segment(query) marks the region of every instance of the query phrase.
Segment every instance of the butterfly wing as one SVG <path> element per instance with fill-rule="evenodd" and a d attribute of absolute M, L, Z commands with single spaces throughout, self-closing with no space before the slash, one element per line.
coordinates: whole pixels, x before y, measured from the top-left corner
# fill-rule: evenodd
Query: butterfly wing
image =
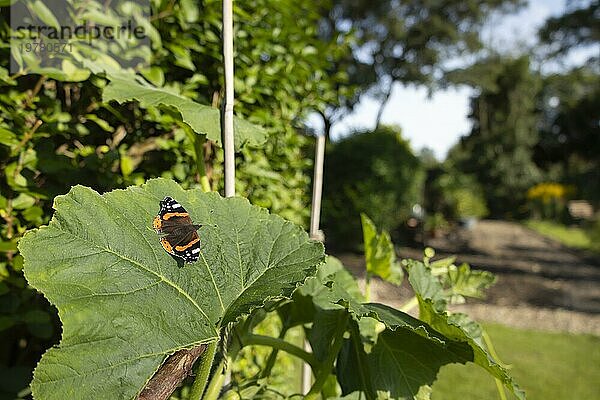
<path fill-rule="evenodd" d="M 174 199 L 167 196 L 160 203 L 160 209 L 159 213 L 153 222 L 153 226 L 156 232 L 163 235 L 160 239 L 161 245 L 168 253 L 181 259 L 185 262 L 191 263 L 198 260 L 200 251 L 200 239 L 197 232 L 198 226 L 193 224 L 188 212 Z"/>

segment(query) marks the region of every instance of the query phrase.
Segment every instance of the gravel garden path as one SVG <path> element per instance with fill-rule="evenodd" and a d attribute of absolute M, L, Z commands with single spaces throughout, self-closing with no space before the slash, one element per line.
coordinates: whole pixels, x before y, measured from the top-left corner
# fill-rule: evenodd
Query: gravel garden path
<path fill-rule="evenodd" d="M 469 230 L 459 230 L 445 237 L 429 240 L 428 245 L 436 249 L 436 258 L 456 254 L 458 263 L 467 261 L 472 268 L 492 271 L 497 277 L 497 283 L 488 290 L 486 299 L 469 301 L 463 305 L 453 306 L 452 310 L 466 312 L 478 321 L 496 322 L 515 327 L 561 332 L 600 334 L 600 256 L 581 253 L 565 247 L 560 244 L 516 223 L 501 221 L 481 221 Z M 372 284 L 372 300 L 396 306 L 403 304 L 412 295 L 409 286 L 405 284 L 400 288 L 375 280 Z M 363 283 L 364 267 L 362 256 L 351 254 L 337 255 Z M 400 248 L 400 257 L 422 258 L 422 249 Z"/>

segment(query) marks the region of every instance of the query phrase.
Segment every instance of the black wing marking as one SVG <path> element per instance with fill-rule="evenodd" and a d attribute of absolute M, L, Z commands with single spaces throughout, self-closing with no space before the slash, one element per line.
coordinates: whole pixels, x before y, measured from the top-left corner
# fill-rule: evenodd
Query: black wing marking
<path fill-rule="evenodd" d="M 173 246 L 173 251 L 175 256 L 182 258 L 184 262 L 191 263 L 195 262 L 198 260 L 200 253 L 200 239 L 198 234 L 196 231 L 192 231 L 178 244 Z"/>
<path fill-rule="evenodd" d="M 160 203 L 160 215 L 163 215 L 167 213 L 187 213 L 184 207 L 170 196 L 166 196 Z"/>
<path fill-rule="evenodd" d="M 192 263 L 198 260 L 200 253 L 200 239 L 198 233 L 196 232 L 200 225 L 194 225 L 188 213 L 183 206 L 170 196 L 166 196 L 160 203 L 159 220 L 156 224 L 155 228 L 159 234 L 162 234 L 161 242 L 166 251 L 177 258 L 182 259 L 184 263 Z"/>

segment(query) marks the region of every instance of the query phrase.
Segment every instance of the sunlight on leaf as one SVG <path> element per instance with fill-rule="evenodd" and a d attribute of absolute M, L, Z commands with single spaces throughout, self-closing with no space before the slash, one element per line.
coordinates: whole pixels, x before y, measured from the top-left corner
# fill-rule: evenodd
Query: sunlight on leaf
<path fill-rule="evenodd" d="M 393 244 L 388 233 L 384 231 L 380 234 L 377 233 L 376 226 L 366 214 L 361 213 L 361 220 L 362 224 L 366 267 L 368 273 L 376 275 L 385 280 L 397 285 L 401 284 L 403 278 L 403 274 L 401 266 L 397 261 Z"/>
<path fill-rule="evenodd" d="M 477 323 L 469 319 L 467 315 L 458 313 L 450 314 L 445 310 L 445 296 L 442 292 L 443 288 L 437 277 L 432 274 L 430 269 L 420 262 L 414 261 L 408 264 L 409 280 L 416 294 L 419 304 L 419 317 L 434 329 L 450 339 L 468 343 L 473 351 L 474 358 L 473 362 L 486 370 L 493 376 L 501 380 L 510 391 L 519 399 L 525 399 L 525 394 L 512 379 L 505 368 L 499 365 L 486 350 L 481 337 L 481 329 Z"/>
<path fill-rule="evenodd" d="M 110 83 L 103 91 L 103 102 L 114 100 L 120 103 L 134 100 L 139 101 L 141 107 L 162 106 L 173 107 L 181 114 L 182 120 L 192 128 L 197 134 L 206 134 L 208 139 L 220 145 L 221 141 L 220 114 L 219 109 L 200 104 L 165 88 L 158 88 L 149 84 L 143 84 L 133 79 L 109 75 Z M 265 142 L 267 135 L 265 130 L 243 119 L 234 117 L 234 130 L 236 151 L 240 149 L 245 145 L 260 146 Z"/>
<path fill-rule="evenodd" d="M 301 228 L 239 198 L 222 198 L 216 193 L 204 193 L 199 190 L 185 191 L 173 181 L 156 179 L 143 186 L 114 191 L 101 195 L 86 187 L 76 186 L 66 195 L 55 198 L 55 214 L 49 225 L 28 233 L 19 243 L 19 249 L 25 258 L 25 275 L 29 283 L 44 294 L 58 309 L 63 326 L 63 335 L 60 345 L 46 352 L 35 371 L 32 388 L 35 399 L 85 399 L 98 398 L 115 399 L 131 399 L 138 393 L 168 355 L 180 349 L 217 340 L 220 328 L 274 297 L 291 295 L 295 287 L 315 272 L 315 266 L 325 258 L 322 244 L 310 240 Z M 199 231 L 202 242 L 200 261 L 180 267 L 162 248 L 151 222 L 158 210 L 159 203 L 166 195 L 172 196 L 186 208 L 195 222 L 203 225 Z"/>

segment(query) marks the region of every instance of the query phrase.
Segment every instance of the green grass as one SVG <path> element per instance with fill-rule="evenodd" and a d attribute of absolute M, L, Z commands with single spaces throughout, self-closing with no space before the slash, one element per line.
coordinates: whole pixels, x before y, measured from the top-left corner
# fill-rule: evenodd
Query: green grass
<path fill-rule="evenodd" d="M 525 225 L 543 235 L 560 242 L 567 246 L 580 249 L 594 250 L 594 240 L 592 239 L 590 231 L 577 227 L 569 227 L 562 224 L 551 221 L 547 221 L 527 220 Z"/>
<path fill-rule="evenodd" d="M 588 335 L 575 335 L 515 329 L 499 325 L 484 325 L 503 361 L 512 365 L 510 373 L 525 391 L 529 400 L 600 400 L 600 337 Z M 470 363 L 466 365 L 450 365 L 442 368 L 433 389 L 432 400 L 489 400 L 500 399 L 494 382 L 482 368 Z"/>

